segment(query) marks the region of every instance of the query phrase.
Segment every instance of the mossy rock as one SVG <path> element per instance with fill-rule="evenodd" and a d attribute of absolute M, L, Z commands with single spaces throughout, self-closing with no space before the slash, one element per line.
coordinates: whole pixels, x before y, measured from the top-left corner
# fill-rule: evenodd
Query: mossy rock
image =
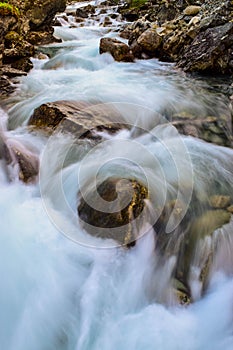
<path fill-rule="evenodd" d="M 0 16 L 13 16 L 18 18 L 20 16 L 20 12 L 18 8 L 13 5 L 9 4 L 5 2 L 0 2 Z"/>

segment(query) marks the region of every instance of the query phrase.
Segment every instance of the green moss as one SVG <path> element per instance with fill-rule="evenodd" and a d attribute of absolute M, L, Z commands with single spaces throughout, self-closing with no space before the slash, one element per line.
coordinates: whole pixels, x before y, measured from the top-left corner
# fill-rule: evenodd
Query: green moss
<path fill-rule="evenodd" d="M 131 0 L 130 3 L 130 7 L 131 7 L 137 8 L 142 6 L 148 1 L 146 0 Z"/>
<path fill-rule="evenodd" d="M 10 41 L 17 40 L 19 39 L 19 35 L 18 33 L 14 31 L 11 31 L 7 33 L 5 37 L 5 39 Z"/>
<path fill-rule="evenodd" d="M 4 2 L 0 2 L 0 15 L 3 16 L 12 15 L 16 17 L 19 17 L 20 13 L 18 8 L 10 4 L 9 5 L 6 1 Z"/>

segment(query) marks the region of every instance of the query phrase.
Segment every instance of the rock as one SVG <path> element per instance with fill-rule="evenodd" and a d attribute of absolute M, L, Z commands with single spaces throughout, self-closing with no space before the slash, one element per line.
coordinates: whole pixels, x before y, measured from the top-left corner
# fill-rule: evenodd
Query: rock
<path fill-rule="evenodd" d="M 179 304 L 182 305 L 186 305 L 186 306 L 190 304 L 192 300 L 191 301 L 190 291 L 187 286 L 185 286 L 183 282 L 179 281 L 178 279 L 174 279 L 173 283 L 173 287 Z"/>
<path fill-rule="evenodd" d="M 9 48 L 6 48 L 4 51 L 4 59 L 5 63 L 8 63 L 14 60 L 19 59 L 25 57 L 32 57 L 34 54 L 35 53 L 34 46 L 27 42 L 23 40 L 24 41 L 20 41 L 14 44 Z"/>
<path fill-rule="evenodd" d="M 33 67 L 33 65 L 30 59 L 31 58 L 25 57 L 11 63 L 12 68 L 13 68 L 20 71 L 29 72 Z"/>
<path fill-rule="evenodd" d="M 128 45 L 116 39 L 112 38 L 101 38 L 100 43 L 100 49 L 99 47 L 100 54 L 107 52 L 111 54 L 116 61 L 133 62 L 134 59 L 132 54 Z"/>
<path fill-rule="evenodd" d="M 56 14 L 57 13 L 62 12 L 65 10 L 66 4 L 66 0 L 28 0 L 26 4 L 25 5 L 25 9 L 26 15 L 29 21 L 29 28 L 33 31 L 41 30 L 50 27 Z"/>
<path fill-rule="evenodd" d="M 27 75 L 26 74 L 26 72 L 18 69 L 12 68 L 11 66 L 5 65 L 0 69 L 2 75 L 3 73 L 3 75 L 8 77 L 11 78 L 23 76 Z"/>
<path fill-rule="evenodd" d="M 221 209 L 227 208 L 230 204 L 231 203 L 231 199 L 230 196 L 222 195 L 214 195 L 209 198 L 209 203 L 212 208 Z"/>
<path fill-rule="evenodd" d="M 184 11 L 184 13 L 183 11 L 184 15 L 193 16 L 197 15 L 200 11 L 201 10 L 201 6 L 189 5 L 191 6 L 187 6 Z"/>
<path fill-rule="evenodd" d="M 0 76 L 0 91 L 1 91 L 0 95 L 2 100 L 4 99 L 2 98 L 7 98 L 15 89 L 12 84 L 10 80 L 5 76 Z"/>
<path fill-rule="evenodd" d="M 129 45 L 130 45 L 136 40 L 140 37 L 141 34 L 151 27 L 152 24 L 148 21 L 147 21 L 140 19 L 125 28 L 123 34 L 128 32 L 129 33 L 128 40 Z"/>
<path fill-rule="evenodd" d="M 208 142 L 216 144 L 222 146 L 232 147 L 233 143 L 232 135 L 230 131 L 226 120 L 221 119 L 217 117 L 210 117 L 212 116 L 201 119 L 186 119 L 180 120 L 177 116 L 176 120 L 172 120 L 172 125 L 176 127 L 178 131 L 182 134 L 190 136 L 197 137 Z"/>
<path fill-rule="evenodd" d="M 82 101 L 78 102 L 74 101 L 58 101 L 42 104 L 40 107 L 36 108 L 29 120 L 28 125 L 34 128 L 51 133 L 55 131 L 70 133 L 76 137 L 81 138 L 88 138 L 95 139 L 101 138 L 96 135 L 96 131 L 100 131 L 104 130 L 113 133 L 123 128 L 127 128 L 121 116 L 114 108 L 107 104 L 100 104 L 92 105 Z"/>
<path fill-rule="evenodd" d="M 143 224 L 143 219 L 139 219 L 145 207 L 145 199 L 148 198 L 148 192 L 147 188 L 136 180 L 132 179 L 116 178 L 108 178 L 97 185 L 97 192 L 94 192 L 94 188 L 89 189 L 85 195 L 86 201 L 80 194 L 80 203 L 78 207 L 78 211 L 79 217 L 84 228 L 90 234 L 98 237 L 112 239 L 123 245 L 129 246 L 134 245 L 139 233 L 140 226 Z M 108 212 L 102 207 L 97 205 L 100 203 L 99 196 L 105 201 L 107 202 L 107 209 L 113 212 Z M 139 222 L 136 222 L 138 217 Z"/>
<path fill-rule="evenodd" d="M 136 40 L 131 44 L 130 49 L 132 53 L 135 58 L 141 58 L 143 54 L 143 52 L 142 48 L 138 43 Z"/>
<path fill-rule="evenodd" d="M 109 16 L 105 16 L 103 24 L 104 27 L 109 26 L 113 23 L 112 22 Z"/>
<path fill-rule="evenodd" d="M 1 7 L 0 18 L 0 64 L 12 64 L 12 67 L 22 69 L 20 70 L 29 71 L 32 66 L 29 58 L 33 56 L 35 51 L 33 45 L 36 44 L 47 44 L 52 41 L 57 41 L 52 35 L 53 31 L 52 27 L 55 13 L 64 11 L 66 6 L 66 0 L 20 0 L 22 1 L 15 0 L 11 0 L 9 5 Z M 8 14 L 4 9 L 8 8 Z"/>
<path fill-rule="evenodd" d="M 16 86 L 11 80 L 17 77 L 24 76 L 26 75 L 26 72 L 21 70 L 15 69 L 8 65 L 5 65 L 0 68 L 0 91 L 1 91 L 0 95 L 2 99 L 8 97 L 9 95 L 15 91 Z"/>
<path fill-rule="evenodd" d="M 133 22 L 137 20 L 139 18 L 140 14 L 138 10 L 136 9 L 131 9 L 124 12 L 121 12 L 121 13 L 123 17 L 126 21 Z"/>
<path fill-rule="evenodd" d="M 53 29 L 45 31 L 32 31 L 28 32 L 25 38 L 29 43 L 36 46 L 41 45 L 45 45 L 54 42 L 61 42 L 61 39 L 58 39 L 53 36 Z"/>
<path fill-rule="evenodd" d="M 5 37 L 9 31 L 11 31 L 16 25 L 17 27 L 18 20 L 16 17 L 12 16 L 0 16 L 0 55 L 0 66 L 2 65 L 3 53 L 5 46 Z"/>
<path fill-rule="evenodd" d="M 162 37 L 159 35 L 155 29 L 149 28 L 151 29 L 148 29 L 144 32 L 141 35 L 138 39 L 137 42 L 139 44 L 143 51 L 153 56 L 160 45 L 162 41 Z"/>
<path fill-rule="evenodd" d="M 39 171 L 39 159 L 37 155 L 29 150 L 17 141 L 13 140 L 6 140 L 4 147 L 4 157 L 9 168 L 9 165 L 12 169 L 9 177 L 15 176 L 15 170 L 13 169 L 17 168 L 18 178 L 22 181 L 26 183 L 30 183 L 35 181 L 38 175 Z"/>
<path fill-rule="evenodd" d="M 179 12 L 176 7 L 176 4 L 168 3 L 164 3 L 166 4 L 161 4 L 156 12 L 156 18 L 159 24 L 160 25 L 168 21 L 170 21 L 174 19 L 179 13 Z"/>
<path fill-rule="evenodd" d="M 180 22 L 179 20 L 179 25 L 174 29 L 170 28 L 173 26 L 167 24 L 163 26 L 163 31 L 161 34 L 163 37 L 163 41 L 159 51 L 159 58 L 169 61 L 171 60 L 173 61 L 177 61 L 181 53 L 193 40 L 192 35 L 191 36 L 188 34 L 190 31 L 187 24 L 182 20 Z"/>
<path fill-rule="evenodd" d="M 233 213 L 233 205 L 230 205 L 227 209 L 227 211 L 231 213 L 232 215 Z"/>
<path fill-rule="evenodd" d="M 203 240 L 207 237 L 212 237 L 212 235 L 217 229 L 222 227 L 230 221 L 231 215 L 230 213 L 224 210 L 218 209 L 220 210 L 210 210 L 203 213 L 203 214 L 192 221 L 179 249 L 179 253 L 176 271 L 176 275 L 177 279 L 181 280 L 185 285 L 190 285 L 188 283 L 191 271 L 191 265 L 195 256 L 197 247 L 201 240 Z M 208 275 L 210 267 L 214 252 L 213 250 L 214 244 L 209 246 L 201 253 L 200 251 L 200 257 L 204 253 L 204 255 L 201 260 L 203 264 L 199 267 L 200 271 L 199 279 L 202 284 L 204 289 L 208 279 Z"/>
<path fill-rule="evenodd" d="M 80 18 L 88 18 L 89 15 L 95 13 L 95 7 L 91 5 L 87 5 L 87 6 L 81 8 L 77 8 L 76 12 L 76 16 Z"/>
<path fill-rule="evenodd" d="M 205 31 L 200 33 L 186 49 L 179 59 L 177 66 L 184 69 L 186 71 L 192 72 L 194 71 L 225 74 L 233 72 L 233 54 L 232 50 L 233 42 L 233 23 L 231 22 L 224 25 L 213 28 L 209 28 Z"/>
<path fill-rule="evenodd" d="M 11 67 L 22 71 L 28 72 L 33 66 L 31 60 L 30 62 L 30 57 L 31 57 L 35 54 L 34 46 L 29 43 L 20 37 L 17 33 L 11 32 L 6 35 L 6 44 L 5 44 L 7 48 L 4 51 L 3 59 L 3 63 L 7 64 L 11 64 Z"/>

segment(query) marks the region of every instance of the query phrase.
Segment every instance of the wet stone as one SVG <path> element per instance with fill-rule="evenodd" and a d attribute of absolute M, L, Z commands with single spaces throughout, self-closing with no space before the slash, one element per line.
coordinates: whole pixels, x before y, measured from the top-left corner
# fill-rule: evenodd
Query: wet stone
<path fill-rule="evenodd" d="M 220 195 L 214 195 L 210 197 L 209 202 L 209 203 L 212 208 L 221 209 L 227 208 L 230 204 L 231 203 L 231 199 L 230 196 Z"/>
<path fill-rule="evenodd" d="M 143 212 L 145 208 L 145 199 L 148 198 L 148 190 L 144 185 L 133 179 L 115 178 L 108 178 L 97 186 L 97 190 L 95 193 L 94 188 L 88 189 L 84 199 L 80 193 L 79 198 L 80 202 L 78 206 L 78 212 L 81 223 L 85 230 L 90 234 L 97 237 L 112 239 L 123 245 L 131 246 L 135 244 L 143 220 L 140 216 Z M 99 200 L 99 195 L 105 202 L 109 202 L 108 206 L 111 210 L 111 212 L 105 212 L 104 208 L 100 210 L 98 206 Z"/>

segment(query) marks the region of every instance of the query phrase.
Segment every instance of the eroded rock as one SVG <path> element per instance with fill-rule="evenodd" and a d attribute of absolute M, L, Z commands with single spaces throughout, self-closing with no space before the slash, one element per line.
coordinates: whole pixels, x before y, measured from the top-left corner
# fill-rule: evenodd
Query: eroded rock
<path fill-rule="evenodd" d="M 148 191 L 146 187 L 135 179 L 109 178 L 97 185 L 97 191 L 95 191 L 94 187 L 88 188 L 84 199 L 82 194 L 79 194 L 80 198 L 80 203 L 78 206 L 78 213 L 83 226 L 88 233 L 97 237 L 112 239 L 123 245 L 129 246 L 134 245 L 139 233 L 140 228 L 143 224 L 143 218 L 142 218 L 145 207 L 145 199 L 148 198 Z M 107 207 L 110 212 L 106 212 L 106 210 L 100 203 L 100 198 L 107 203 Z"/>

